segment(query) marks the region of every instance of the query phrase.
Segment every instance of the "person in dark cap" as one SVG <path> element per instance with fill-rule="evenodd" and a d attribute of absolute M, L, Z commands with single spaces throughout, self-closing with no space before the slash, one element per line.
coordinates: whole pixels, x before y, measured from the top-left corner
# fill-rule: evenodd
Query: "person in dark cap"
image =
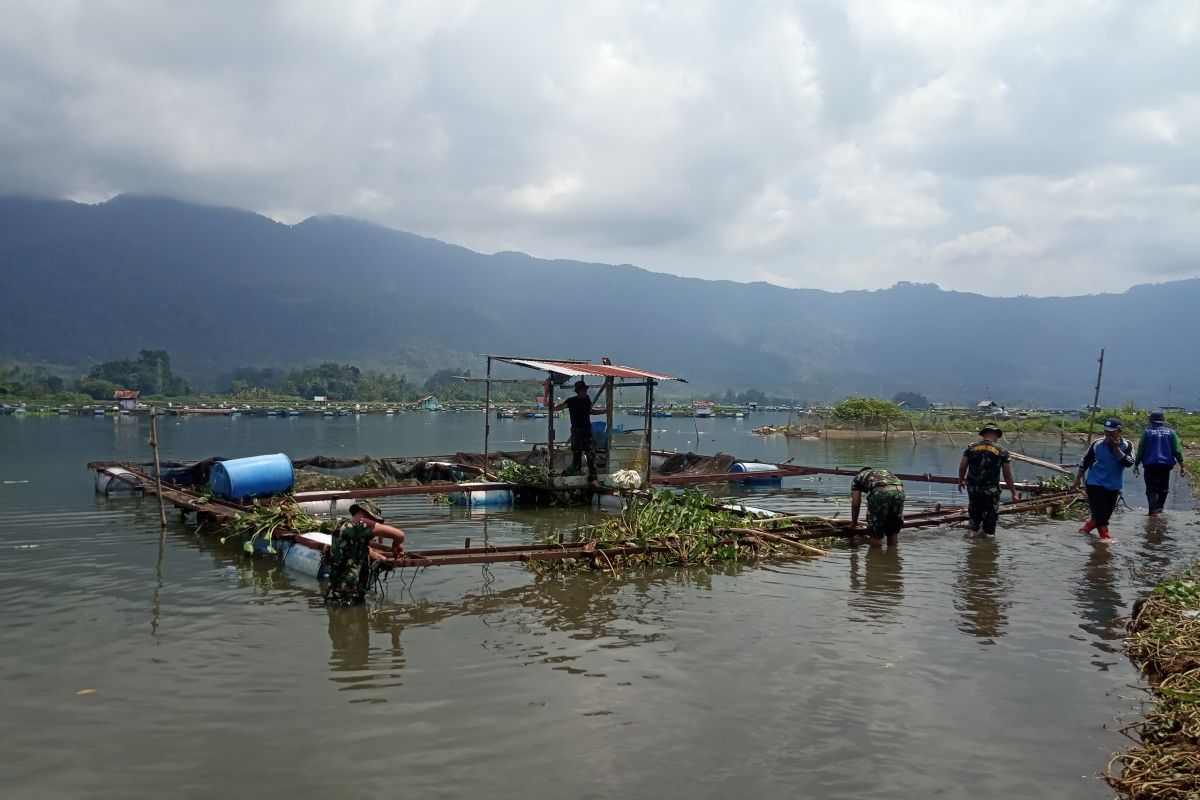
<path fill-rule="evenodd" d="M 363 526 L 372 534 L 372 538 L 379 537 L 391 539 L 402 544 L 406 535 L 402 530 L 393 526 L 385 524 L 384 518 L 375 504 L 367 500 L 360 499 L 355 501 L 350 507 L 351 520 L 355 524 Z"/>
<path fill-rule="evenodd" d="M 1108 526 L 1122 490 L 1124 470 L 1134 465 L 1133 444 L 1123 437 L 1123 424 L 1118 418 L 1107 418 L 1104 427 L 1104 437 L 1095 441 L 1087 448 L 1079 465 L 1073 488 L 1080 489 L 1086 474 L 1086 489 L 1090 516 L 1079 532 L 1088 534 L 1097 529 L 1101 541 L 1112 541 Z"/>
<path fill-rule="evenodd" d="M 569 471 L 578 474 L 582 469 L 581 462 L 583 455 L 587 455 L 587 479 L 590 485 L 595 485 L 597 481 L 595 443 L 592 430 L 590 416 L 606 414 L 607 408 L 594 408 L 588 393 L 588 386 L 585 381 L 579 380 L 574 383 L 575 395 L 554 406 L 552 410 L 556 412 L 566 409 L 569 413 L 571 429 L 572 463 Z"/>
<path fill-rule="evenodd" d="M 958 489 L 961 493 L 965 488 L 968 495 L 969 528 L 986 536 L 994 536 L 998 519 L 1000 496 L 999 480 L 1002 472 L 1013 501 L 1018 498 L 1011 470 L 1009 452 L 998 443 L 1004 432 L 995 424 L 987 423 L 979 432 L 981 439 L 966 448 L 960 461 L 958 476 Z"/>
<path fill-rule="evenodd" d="M 1139 467 L 1144 467 L 1144 479 L 1148 504 L 1148 516 L 1155 517 L 1162 513 L 1169 490 L 1171 468 L 1178 464 L 1181 478 L 1184 474 L 1184 460 L 1180 439 L 1174 430 L 1165 426 L 1165 415 L 1160 410 L 1149 414 L 1149 426 L 1143 433 L 1138 446 L 1134 466 L 1134 476 L 1138 475 Z"/>
<path fill-rule="evenodd" d="M 851 529 L 857 528 L 862 499 L 865 494 L 867 507 L 866 530 L 872 547 L 881 547 L 885 538 L 890 548 L 898 545 L 898 534 L 902 528 L 905 493 L 902 482 L 891 472 L 880 468 L 863 467 L 851 482 Z"/>

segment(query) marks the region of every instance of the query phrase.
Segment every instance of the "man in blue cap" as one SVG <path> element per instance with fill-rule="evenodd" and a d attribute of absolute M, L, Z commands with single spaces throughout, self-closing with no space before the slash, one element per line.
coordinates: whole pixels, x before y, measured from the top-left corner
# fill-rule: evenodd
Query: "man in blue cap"
<path fill-rule="evenodd" d="M 1090 517 L 1080 529 L 1081 533 L 1089 534 L 1094 530 L 1098 530 L 1101 541 L 1112 541 L 1108 525 L 1123 487 L 1123 472 L 1134 464 L 1133 444 L 1122 437 L 1123 425 L 1118 418 L 1108 418 L 1104 425 L 1104 436 L 1091 444 L 1085 452 L 1079 466 L 1074 488 L 1079 490 L 1086 474 L 1086 488 Z"/>
<path fill-rule="evenodd" d="M 1138 474 L 1139 467 L 1144 467 L 1144 478 L 1150 518 L 1162 513 L 1169 490 L 1170 473 L 1173 466 L 1178 463 L 1181 477 L 1184 473 L 1184 460 L 1180 439 L 1175 431 L 1165 426 L 1165 416 L 1160 410 L 1149 414 L 1150 425 L 1143 433 L 1138 447 L 1134 468 L 1134 476 Z"/>

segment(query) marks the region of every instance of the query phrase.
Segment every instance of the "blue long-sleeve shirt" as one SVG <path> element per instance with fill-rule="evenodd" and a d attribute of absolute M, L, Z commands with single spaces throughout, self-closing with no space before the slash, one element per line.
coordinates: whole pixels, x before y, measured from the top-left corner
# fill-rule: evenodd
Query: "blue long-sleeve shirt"
<path fill-rule="evenodd" d="M 1080 474 L 1087 473 L 1087 484 L 1117 491 L 1122 490 L 1124 470 L 1134 465 L 1133 444 L 1122 437 L 1119 444 L 1120 454 L 1119 458 L 1108 445 L 1106 439 L 1102 438 L 1097 440 L 1086 450 L 1078 468 Z"/>

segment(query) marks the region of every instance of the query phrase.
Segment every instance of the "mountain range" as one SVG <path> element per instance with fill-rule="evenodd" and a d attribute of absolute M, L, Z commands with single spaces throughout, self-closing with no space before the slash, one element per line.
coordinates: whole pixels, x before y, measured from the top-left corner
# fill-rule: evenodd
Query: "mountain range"
<path fill-rule="evenodd" d="M 446 366 L 482 372 L 481 353 L 572 358 L 601 358 L 687 377 L 682 396 L 755 388 L 809 402 L 828 402 L 852 393 L 891 397 L 896 391 L 914 391 L 943 402 L 972 404 L 987 397 L 1007 405 L 1077 407 L 1092 401 L 1099 350 L 1106 349 L 1103 402 L 1195 406 L 1200 396 L 1194 349 L 1200 338 L 1200 279 L 1136 286 L 1123 293 L 1044 298 L 995 298 L 902 282 L 886 290 L 832 292 L 679 277 L 630 266 L 545 260 L 514 252 L 484 253 L 345 217 L 318 216 L 290 226 L 248 211 L 200 206 L 172 199 L 123 195 L 96 205 L 18 197 L 0 198 L 0 358 L 84 367 L 97 361 L 134 355 L 141 348 L 164 349 L 194 386 L 212 386 L 220 374 L 238 366 L 298 367 L 332 360 L 406 374 L 414 381 Z"/>

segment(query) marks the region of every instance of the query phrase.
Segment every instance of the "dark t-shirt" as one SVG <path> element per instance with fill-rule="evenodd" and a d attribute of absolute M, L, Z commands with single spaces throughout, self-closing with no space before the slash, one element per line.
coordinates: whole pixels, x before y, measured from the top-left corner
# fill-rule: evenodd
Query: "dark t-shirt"
<path fill-rule="evenodd" d="M 581 429 L 591 430 L 591 415 L 592 403 L 590 397 L 578 394 L 568 398 L 564 401 L 570 416 L 571 429 Z"/>
<path fill-rule="evenodd" d="M 982 440 L 974 443 L 967 447 L 963 454 L 968 459 L 968 470 L 964 481 L 971 486 L 982 487 L 996 486 L 1000 481 L 1002 466 L 1010 461 L 1010 456 L 1008 451 L 997 443 Z"/>

